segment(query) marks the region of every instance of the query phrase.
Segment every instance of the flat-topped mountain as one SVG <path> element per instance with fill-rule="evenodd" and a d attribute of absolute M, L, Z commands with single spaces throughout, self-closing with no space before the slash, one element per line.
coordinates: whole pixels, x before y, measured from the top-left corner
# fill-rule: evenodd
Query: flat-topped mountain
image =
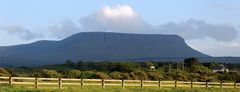
<path fill-rule="evenodd" d="M 114 60 L 112 61 L 129 60 L 145 58 L 170 58 L 201 57 L 210 57 L 202 53 L 193 49 L 186 44 L 183 38 L 179 36 L 175 35 L 146 34 L 132 34 L 122 33 L 100 32 L 83 32 L 71 36 L 65 39 L 58 41 L 38 41 L 33 43 L 21 45 L 0 47 L 0 60 L 2 63 L 17 64 L 23 65 L 32 64 L 54 63 L 59 62 L 63 62 L 68 59 L 73 60 L 84 60 L 101 61 Z"/>

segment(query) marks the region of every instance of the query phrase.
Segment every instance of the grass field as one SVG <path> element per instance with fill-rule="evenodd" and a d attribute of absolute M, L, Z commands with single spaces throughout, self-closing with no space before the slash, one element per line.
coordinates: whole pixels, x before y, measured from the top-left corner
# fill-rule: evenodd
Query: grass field
<path fill-rule="evenodd" d="M 240 92 L 240 89 L 225 89 L 209 88 L 210 89 L 202 88 L 197 88 L 193 89 L 187 88 L 183 89 L 185 88 L 164 88 L 160 89 L 156 88 L 142 88 L 144 89 L 138 88 L 116 88 L 108 87 L 110 88 L 93 87 L 76 88 L 68 88 L 60 90 L 58 89 L 37 89 L 31 88 L 17 87 L 13 87 L 9 86 L 9 87 L 4 86 L 0 86 L 0 92 Z"/>

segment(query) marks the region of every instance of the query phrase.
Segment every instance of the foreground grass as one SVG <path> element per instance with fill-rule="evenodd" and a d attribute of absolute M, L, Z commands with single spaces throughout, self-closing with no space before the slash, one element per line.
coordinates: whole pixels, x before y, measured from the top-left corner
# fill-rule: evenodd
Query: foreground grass
<path fill-rule="evenodd" d="M 76 88 L 68 88 L 60 90 L 58 89 L 35 89 L 31 88 L 17 87 L 8 87 L 0 86 L 0 92 L 240 92 L 240 89 L 222 89 L 212 88 L 208 89 L 202 88 L 196 88 L 192 89 L 188 88 L 164 88 L 160 89 L 156 88 L 143 88 L 145 89 L 137 88 L 116 88 L 108 87 L 110 88 L 93 87 Z"/>

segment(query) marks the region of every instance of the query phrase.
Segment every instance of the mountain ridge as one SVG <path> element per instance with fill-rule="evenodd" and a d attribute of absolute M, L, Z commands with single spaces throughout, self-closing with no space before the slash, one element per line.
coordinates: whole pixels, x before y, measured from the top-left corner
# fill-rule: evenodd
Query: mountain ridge
<path fill-rule="evenodd" d="M 81 32 L 83 33 L 78 33 L 59 41 L 46 41 L 46 40 L 34 42 L 29 44 L 16 45 L 12 46 L 8 46 L 0 47 L 0 57 L 7 58 L 0 61 L 11 62 L 18 62 L 16 63 L 25 62 L 48 62 L 52 63 L 59 62 L 63 62 L 68 59 L 73 60 L 77 60 L 100 61 L 114 61 L 127 60 L 135 58 L 148 58 L 163 57 L 167 58 L 182 57 L 182 58 L 189 57 L 210 57 L 210 56 L 202 53 L 188 46 L 183 38 L 177 35 L 148 34 L 138 34 L 124 33 L 102 32 Z M 7 56 L 8 57 L 21 58 L 24 60 L 15 60 L 17 61 L 12 60 L 8 60 Z"/>

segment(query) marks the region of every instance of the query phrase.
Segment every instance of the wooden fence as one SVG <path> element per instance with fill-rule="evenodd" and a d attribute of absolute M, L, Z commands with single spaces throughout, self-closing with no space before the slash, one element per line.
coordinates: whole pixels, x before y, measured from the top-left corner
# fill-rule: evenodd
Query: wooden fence
<path fill-rule="evenodd" d="M 114 86 L 118 86 L 123 88 L 128 87 L 142 87 L 140 88 L 149 87 L 154 87 L 163 88 L 167 87 L 178 88 L 182 87 L 187 88 L 185 87 L 192 88 L 200 88 L 198 87 L 207 88 L 240 88 L 240 83 L 232 83 L 212 82 L 198 82 L 174 81 L 161 81 L 141 80 L 122 80 L 102 79 L 80 79 L 60 78 L 43 78 L 25 77 L 0 77 L 0 84 L 17 85 L 26 87 L 37 88 L 58 88 L 60 89 L 68 87 L 75 87 L 94 86 L 99 86 L 105 88 L 105 87 Z"/>

